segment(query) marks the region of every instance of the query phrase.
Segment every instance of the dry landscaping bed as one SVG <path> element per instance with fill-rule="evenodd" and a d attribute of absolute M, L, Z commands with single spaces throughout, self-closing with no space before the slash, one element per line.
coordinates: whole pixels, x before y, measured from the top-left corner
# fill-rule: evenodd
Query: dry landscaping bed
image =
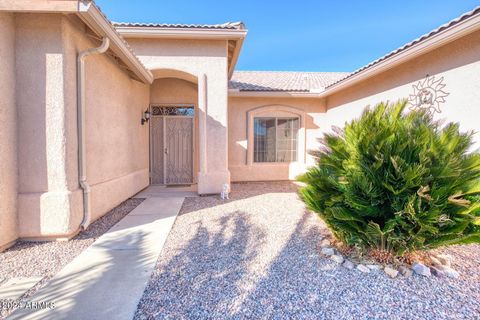
<path fill-rule="evenodd" d="M 440 277 L 426 277 L 415 274 L 409 277 L 399 275 L 393 280 L 378 267 L 368 268 L 370 272 L 364 273 L 357 269 L 349 269 L 322 254 L 322 241 L 331 236 L 324 223 L 315 215 L 305 211 L 303 203 L 298 199 L 296 185 L 289 183 L 248 183 L 233 185 L 230 200 L 223 201 L 216 197 L 187 198 L 158 260 L 156 269 L 144 293 L 136 314 L 135 319 L 194 319 L 203 318 L 226 319 L 268 318 L 285 319 L 289 318 L 320 319 L 478 319 L 480 315 L 480 267 L 480 246 L 474 245 L 448 247 L 435 253 L 451 255 L 451 266 L 461 274 L 458 278 Z"/>
<path fill-rule="evenodd" d="M 49 280 L 54 275 L 89 246 L 98 238 L 141 203 L 145 199 L 128 199 L 99 219 L 91 224 L 88 229 L 69 241 L 53 242 L 35 242 L 19 241 L 16 244 L 0 254 L 0 286 L 13 278 L 29 278 L 38 277 L 42 279 L 21 297 L 22 301 L 26 300 Z M 6 310 L 2 308 L 0 311 L 0 318 L 5 317 L 10 310 Z"/>

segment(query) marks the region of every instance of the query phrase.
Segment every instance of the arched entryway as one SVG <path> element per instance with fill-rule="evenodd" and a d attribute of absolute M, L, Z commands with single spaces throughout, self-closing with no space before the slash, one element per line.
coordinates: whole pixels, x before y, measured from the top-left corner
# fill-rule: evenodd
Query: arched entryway
<path fill-rule="evenodd" d="M 153 72 L 156 79 L 151 85 L 150 94 L 150 110 L 151 114 L 150 129 L 150 177 L 152 185 L 196 185 L 199 168 L 199 138 L 198 129 L 199 125 L 198 94 L 198 81 L 196 76 L 182 71 L 169 69 L 160 69 Z"/>
<path fill-rule="evenodd" d="M 198 64 L 195 69 L 173 69 L 161 67 L 161 63 L 152 63 L 149 67 L 156 80 L 152 83 L 151 98 L 151 104 L 170 104 L 174 102 L 182 108 L 185 103 L 186 91 L 180 88 L 187 85 L 196 90 L 195 103 L 186 103 L 194 105 L 194 132 L 195 142 L 193 146 L 193 182 L 199 194 L 211 194 L 220 193 L 226 184 L 230 184 L 230 173 L 228 169 L 227 110 L 228 100 L 227 75 L 215 72 L 211 67 L 203 66 L 199 69 Z M 156 92 L 161 94 L 155 96 Z M 180 83 L 185 84 L 180 87 Z"/>

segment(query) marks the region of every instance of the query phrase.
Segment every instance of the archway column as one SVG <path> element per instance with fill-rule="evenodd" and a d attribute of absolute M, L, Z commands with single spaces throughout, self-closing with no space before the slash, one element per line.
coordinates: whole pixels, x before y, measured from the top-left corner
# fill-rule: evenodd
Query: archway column
<path fill-rule="evenodd" d="M 228 169 L 228 138 L 227 117 L 228 119 L 227 91 L 226 80 L 225 83 L 218 81 L 209 81 L 205 73 L 198 76 L 198 101 L 199 123 L 199 157 L 198 194 L 217 194 L 221 192 L 224 184 L 230 184 L 230 173 Z"/>
<path fill-rule="evenodd" d="M 198 101 L 199 123 L 199 171 L 200 169 L 199 175 L 206 175 L 207 173 L 207 116 L 207 89 L 206 74 L 201 74 L 198 79 Z"/>

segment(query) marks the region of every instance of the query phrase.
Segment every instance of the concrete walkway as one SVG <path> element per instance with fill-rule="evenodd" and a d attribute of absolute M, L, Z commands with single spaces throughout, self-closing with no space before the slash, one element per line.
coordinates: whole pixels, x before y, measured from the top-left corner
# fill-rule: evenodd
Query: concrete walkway
<path fill-rule="evenodd" d="M 179 186 L 168 186 L 154 185 L 150 185 L 145 189 L 138 193 L 134 198 L 144 198 L 159 197 L 163 198 L 180 197 L 198 197 L 198 193 L 196 192 L 196 188 L 192 186 L 185 186 L 187 187 Z"/>
<path fill-rule="evenodd" d="M 39 290 L 29 301 L 44 304 L 41 309 L 22 308 L 15 311 L 8 319 L 133 319 L 139 301 L 149 280 L 167 236 L 184 201 L 183 196 L 174 198 L 148 198 L 101 237 L 52 278 L 47 285 Z"/>

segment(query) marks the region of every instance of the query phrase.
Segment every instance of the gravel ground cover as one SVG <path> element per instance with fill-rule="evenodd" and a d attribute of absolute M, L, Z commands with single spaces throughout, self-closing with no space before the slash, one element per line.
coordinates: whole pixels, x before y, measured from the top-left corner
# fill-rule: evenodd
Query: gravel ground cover
<path fill-rule="evenodd" d="M 79 234 L 69 241 L 55 242 L 35 242 L 19 241 L 16 244 L 0 254 L 0 285 L 12 278 L 17 277 L 28 277 L 39 276 L 43 277 L 40 282 L 22 296 L 22 300 L 26 300 L 40 288 L 53 276 L 89 246 L 98 238 L 141 203 L 145 199 L 138 199 L 128 199 L 102 217 L 91 224 L 87 230 Z M 0 318 L 4 317 L 13 310 L 0 310 Z"/>
<path fill-rule="evenodd" d="M 313 214 L 306 212 L 296 193 L 296 186 L 289 183 L 249 183 L 233 185 L 230 200 L 223 201 L 216 197 L 187 198 L 158 260 L 157 265 L 137 309 L 135 319 L 369 319 L 480 319 L 480 246 L 476 245 L 450 247 L 439 251 L 452 255 L 452 266 L 462 274 L 459 279 L 414 276 L 406 278 L 391 279 L 381 271 L 364 274 L 356 270 L 348 270 L 320 254 L 320 242 L 329 232 L 323 222 Z"/>

